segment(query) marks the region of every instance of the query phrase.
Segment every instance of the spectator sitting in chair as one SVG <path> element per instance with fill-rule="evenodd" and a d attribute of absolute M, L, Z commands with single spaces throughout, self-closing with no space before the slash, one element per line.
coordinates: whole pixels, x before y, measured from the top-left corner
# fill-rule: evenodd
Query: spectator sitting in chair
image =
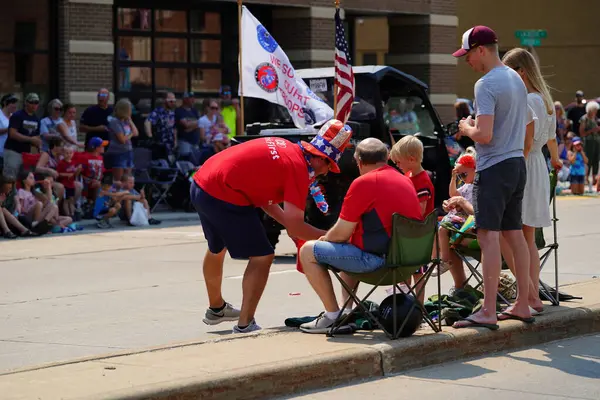
<path fill-rule="evenodd" d="M 362 141 L 356 148 L 355 157 L 361 176 L 353 181 L 344 200 L 338 221 L 326 234 L 317 241 L 307 241 L 300 250 L 299 256 L 307 279 L 324 304 L 325 312 L 315 321 L 301 325 L 300 329 L 307 333 L 327 333 L 339 314 L 340 308 L 336 298 L 329 273 L 324 263 L 342 271 L 354 273 L 367 273 L 375 271 L 384 266 L 392 229 L 392 215 L 396 213 L 412 219 L 422 219 L 421 210 L 416 192 L 410 180 L 388 165 L 388 151 L 386 145 L 378 139 L 370 138 Z M 343 279 L 351 288 L 356 285 L 355 280 L 344 274 Z"/>
<path fill-rule="evenodd" d="M 135 202 L 140 202 L 146 210 L 149 217 L 147 222 L 151 225 L 157 225 L 163 222 L 150 217 L 150 207 L 143 191 L 141 193 L 135 190 L 135 178 L 130 175 L 122 175 L 120 190 L 126 193 L 122 198 L 119 216 L 123 221 L 130 221 L 133 211 L 133 206 Z"/>
<path fill-rule="evenodd" d="M 413 136 L 405 136 L 393 146 L 390 155 L 391 159 L 405 175 L 409 177 L 416 191 L 420 203 L 422 219 L 434 211 L 434 187 L 427 171 L 423 169 L 422 164 L 424 149 L 422 142 L 417 138 Z M 424 265 L 415 272 L 412 278 L 415 283 L 421 279 L 422 275 L 427 272 L 428 266 Z M 420 293 L 418 300 L 423 304 L 425 293 L 420 284 L 416 287 L 416 291 Z"/>
<path fill-rule="evenodd" d="M 57 181 L 59 175 L 57 171 L 58 165 L 63 155 L 64 147 L 64 143 L 62 139 L 57 137 L 53 137 L 49 139 L 48 144 L 49 150 L 41 153 L 35 168 L 35 173 L 40 174 L 49 175 L 54 178 L 53 185 L 53 191 L 61 201 L 64 197 L 64 187 L 61 183 Z"/>
<path fill-rule="evenodd" d="M 63 215 L 73 218 L 80 210 L 76 210 L 76 206 L 78 203 L 83 189 L 83 185 L 78 179 L 82 170 L 82 165 L 73 161 L 74 149 L 70 146 L 64 147 L 64 158 L 58 163 L 57 171 L 59 176 L 58 179 L 65 189 L 65 197 L 63 201 Z"/>

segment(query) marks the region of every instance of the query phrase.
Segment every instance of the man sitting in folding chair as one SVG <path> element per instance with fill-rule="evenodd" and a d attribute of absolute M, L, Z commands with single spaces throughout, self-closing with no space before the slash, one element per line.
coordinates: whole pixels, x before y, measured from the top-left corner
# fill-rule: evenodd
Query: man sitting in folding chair
<path fill-rule="evenodd" d="M 356 148 L 355 157 L 361 176 L 352 183 L 344 200 L 338 222 L 318 241 L 310 241 L 305 243 L 300 250 L 299 256 L 307 279 L 324 304 L 325 312 L 315 321 L 301 325 L 300 329 L 307 333 L 327 333 L 334 323 L 340 312 L 340 307 L 337 301 L 328 269 L 323 265 L 328 265 L 344 272 L 355 273 L 370 273 L 385 266 L 385 255 L 388 250 L 392 227 L 392 217 L 394 213 L 416 220 L 422 219 L 420 203 L 413 185 L 409 179 L 388 165 L 388 149 L 384 143 L 374 137 L 362 141 Z M 351 288 L 356 286 L 356 281 L 346 274 L 343 279 Z"/>

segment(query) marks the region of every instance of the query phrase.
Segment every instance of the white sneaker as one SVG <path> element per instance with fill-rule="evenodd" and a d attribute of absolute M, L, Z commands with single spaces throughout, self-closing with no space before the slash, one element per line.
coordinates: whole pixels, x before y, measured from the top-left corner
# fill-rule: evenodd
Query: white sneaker
<path fill-rule="evenodd" d="M 334 319 L 331 319 L 326 316 L 325 313 L 323 313 L 313 321 L 308 323 L 302 324 L 299 329 L 303 332 L 313 334 L 325 334 L 329 332 L 335 321 Z M 348 325 L 344 325 L 339 327 L 340 330 L 351 327 Z"/>
<path fill-rule="evenodd" d="M 248 333 L 260 330 L 262 329 L 257 323 L 256 325 L 256 321 L 253 319 L 248 326 L 242 329 L 241 330 L 237 324 L 233 328 L 232 333 L 236 334 L 237 333 Z"/>

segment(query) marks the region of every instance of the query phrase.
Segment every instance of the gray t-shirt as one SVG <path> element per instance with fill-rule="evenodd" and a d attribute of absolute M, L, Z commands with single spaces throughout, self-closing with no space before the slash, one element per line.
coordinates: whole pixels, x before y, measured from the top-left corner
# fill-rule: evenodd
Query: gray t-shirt
<path fill-rule="evenodd" d="M 130 139 L 127 140 L 125 144 L 118 141 L 116 134 L 121 133 L 127 135 L 131 135 L 131 128 L 128 122 L 120 120 L 116 118 L 112 118 L 109 122 L 108 129 L 109 127 L 109 135 L 110 143 L 108 148 L 107 153 L 125 153 L 132 150 L 132 144 Z"/>
<path fill-rule="evenodd" d="M 523 156 L 526 125 L 532 120 L 527 101 L 527 90 L 518 73 L 506 66 L 501 66 L 493 69 L 475 83 L 475 99 L 476 115 L 494 115 L 493 134 L 491 142 L 487 144 L 476 143 L 477 157 L 477 171 L 481 171 L 507 159 Z"/>

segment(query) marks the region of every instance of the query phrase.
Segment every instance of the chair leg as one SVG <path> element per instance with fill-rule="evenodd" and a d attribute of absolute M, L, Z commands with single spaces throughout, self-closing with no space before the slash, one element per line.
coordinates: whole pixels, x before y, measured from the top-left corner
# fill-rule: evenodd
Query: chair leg
<path fill-rule="evenodd" d="M 377 326 L 391 339 L 393 339 L 392 335 L 388 332 L 374 315 L 364 306 L 363 302 L 368 299 L 375 290 L 379 287 L 381 282 L 386 278 L 389 273 L 384 275 L 380 280 L 377 285 L 374 285 L 372 289 L 368 293 L 362 300 L 357 297 L 355 293 L 346 283 L 339 275 L 336 271 L 332 271 L 334 275 L 346 291 L 347 290 L 350 295 L 352 300 L 356 302 L 357 306 L 364 314 L 369 320 Z M 330 330 L 327 334 L 328 337 L 333 337 L 334 332 L 349 318 L 348 314 L 343 320 L 334 322 L 334 324 Z M 338 325 L 336 328 L 336 324 Z"/>
<path fill-rule="evenodd" d="M 413 295 L 415 299 L 415 304 L 410 308 L 409 315 L 415 309 L 413 308 L 419 307 L 424 319 L 428 324 L 435 332 L 440 332 L 442 327 L 438 328 L 435 323 L 429 316 L 423 304 L 418 301 L 418 298 L 425 289 L 426 284 L 430 278 L 433 271 L 437 265 L 434 261 L 426 273 L 412 286 L 414 287 L 409 287 L 409 292 Z M 424 283 L 417 293 L 414 288 L 418 286 L 422 280 Z M 400 332 L 404 327 L 406 321 L 401 327 Z M 441 313 L 439 317 L 441 318 Z M 441 309 L 441 303 L 440 306 Z"/>
<path fill-rule="evenodd" d="M 163 191 L 162 191 L 156 186 L 155 186 L 159 192 L 160 194 L 159 198 L 158 199 L 153 206 L 150 211 L 150 212 L 154 212 L 155 209 L 160 203 L 165 202 L 166 205 L 166 197 L 168 194 L 172 186 L 172 184 L 171 184 Z"/>

